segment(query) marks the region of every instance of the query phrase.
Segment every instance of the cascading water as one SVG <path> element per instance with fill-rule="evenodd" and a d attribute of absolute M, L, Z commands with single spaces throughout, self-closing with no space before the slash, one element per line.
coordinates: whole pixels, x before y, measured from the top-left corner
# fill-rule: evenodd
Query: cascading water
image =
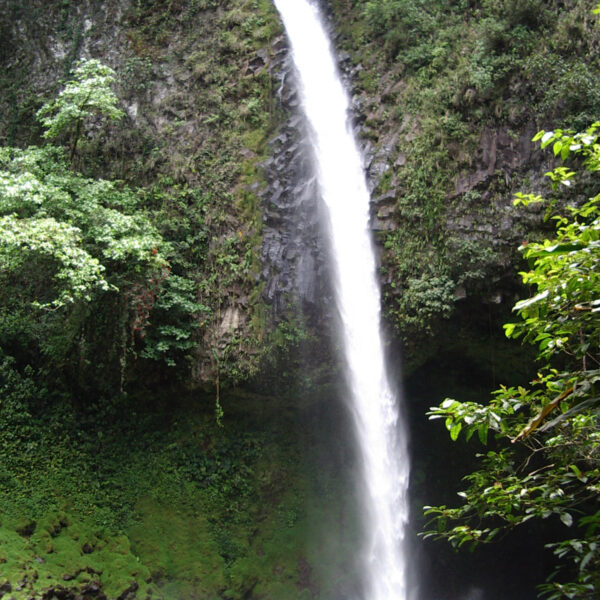
<path fill-rule="evenodd" d="M 332 50 L 317 7 L 308 0 L 274 0 L 288 34 L 299 79 L 299 92 L 311 133 L 320 191 L 330 216 L 333 264 L 336 275 L 336 299 L 342 325 L 342 336 L 352 408 L 361 454 L 366 497 L 365 600 L 403 600 L 407 599 L 406 560 L 403 539 L 408 516 L 407 490 L 408 480 L 408 460 L 405 437 L 399 430 L 397 404 L 388 379 L 380 330 L 380 298 L 373 247 L 369 229 L 369 196 L 360 154 L 348 123 L 349 102 L 337 70 Z"/>

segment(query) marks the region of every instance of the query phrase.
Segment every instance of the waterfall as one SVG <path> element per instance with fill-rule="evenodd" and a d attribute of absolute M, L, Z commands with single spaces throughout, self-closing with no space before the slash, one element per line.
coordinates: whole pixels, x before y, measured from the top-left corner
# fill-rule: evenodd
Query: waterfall
<path fill-rule="evenodd" d="M 340 314 L 342 341 L 350 399 L 360 453 L 365 494 L 365 529 L 364 558 L 365 600 L 406 600 L 406 558 L 403 538 L 408 516 L 407 488 L 408 482 L 408 458 L 405 437 L 400 429 L 397 403 L 388 378 L 380 329 L 380 297 L 374 251 L 369 228 L 369 196 L 360 154 L 348 121 L 349 102 L 338 72 L 332 49 L 316 5 L 307 0 L 274 0 L 289 37 L 298 79 L 299 92 L 308 123 L 316 160 L 317 177 L 322 197 L 330 216 L 332 253 L 337 307 Z"/>

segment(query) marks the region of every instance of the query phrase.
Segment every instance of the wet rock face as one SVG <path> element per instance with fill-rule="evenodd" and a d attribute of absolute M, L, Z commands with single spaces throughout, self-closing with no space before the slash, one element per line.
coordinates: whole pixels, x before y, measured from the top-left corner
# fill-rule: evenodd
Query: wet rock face
<path fill-rule="evenodd" d="M 487 127 L 482 130 L 480 144 L 477 152 L 473 159 L 474 164 L 472 169 L 457 176 L 455 180 L 455 195 L 462 195 L 474 189 L 479 185 L 488 183 L 498 169 L 503 173 L 509 173 L 532 161 L 535 155 L 536 147 L 530 142 L 537 129 L 530 124 L 517 137 L 511 137 L 505 128 L 492 129 Z"/>
<path fill-rule="evenodd" d="M 319 323 L 330 305 L 330 275 L 326 262 L 326 245 L 323 234 L 328 218 L 320 200 L 316 179 L 312 151 L 308 141 L 306 123 L 300 112 L 300 100 L 296 88 L 293 64 L 284 38 L 280 38 L 275 44 L 276 52 L 274 63 L 277 85 L 277 98 L 281 107 L 289 116 L 275 137 L 270 141 L 271 157 L 263 165 L 268 186 L 262 194 L 263 214 L 262 277 L 266 283 L 263 295 L 266 302 L 272 306 L 276 321 L 294 307 L 298 307 L 313 325 Z"/>
<path fill-rule="evenodd" d="M 272 156 L 263 164 L 267 182 L 266 190 L 262 193 L 263 213 L 262 279 L 266 282 L 263 297 L 273 308 L 276 320 L 293 306 L 299 307 L 311 324 L 322 323 L 325 316 L 329 316 L 333 305 L 331 283 L 332 277 L 327 260 L 328 247 L 327 242 L 328 214 L 321 201 L 315 176 L 314 159 L 308 139 L 307 126 L 300 110 L 300 99 L 296 89 L 294 68 L 285 37 L 281 36 L 273 45 L 275 53 L 270 65 L 277 83 L 277 97 L 281 107 L 289 116 L 270 143 Z M 377 148 L 360 135 L 365 116 L 360 96 L 355 93 L 351 95 L 349 119 L 361 146 L 368 188 L 372 192 L 389 168 L 388 161 L 389 147 Z M 348 90 L 353 90 L 355 80 L 362 69 L 361 65 L 353 66 L 349 54 L 343 52 L 338 55 L 338 64 L 344 84 Z M 328 22 L 333 41 L 336 36 L 333 24 Z M 373 217 L 372 228 L 377 230 L 379 222 Z M 330 17 L 329 6 L 322 6 L 324 13 Z"/>
<path fill-rule="evenodd" d="M 454 190 L 448 195 L 449 205 L 446 222 L 450 249 L 459 242 L 471 242 L 486 246 L 495 252 L 496 259 L 493 268 L 497 282 L 514 278 L 511 268 L 517 258 L 516 249 L 527 236 L 543 227 L 543 209 L 535 205 L 528 208 L 515 209 L 513 205 L 514 194 L 521 189 L 520 179 L 526 175 L 528 182 L 528 191 L 545 194 L 546 188 L 542 173 L 552 168 L 552 161 L 544 158 L 531 140 L 537 128 L 531 123 L 523 127 L 519 134 L 510 136 L 506 128 L 486 128 L 482 130 L 478 149 L 472 158 L 470 168 L 458 173 L 454 181 Z M 488 300 L 495 304 L 505 294 L 501 284 L 497 286 Z"/>

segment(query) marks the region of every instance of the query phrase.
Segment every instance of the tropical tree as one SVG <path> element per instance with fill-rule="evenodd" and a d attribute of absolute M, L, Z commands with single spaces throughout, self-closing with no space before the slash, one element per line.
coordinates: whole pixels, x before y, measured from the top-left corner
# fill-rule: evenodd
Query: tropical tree
<path fill-rule="evenodd" d="M 97 372 L 98 378 L 86 387 L 97 390 L 97 379 L 106 382 L 109 392 L 115 381 L 122 383 L 126 352 L 147 329 L 151 309 L 169 272 L 166 256 L 169 249 L 141 204 L 141 194 L 120 182 L 87 178 L 72 169 L 64 149 L 53 145 L 23 149 L 6 147 L 0 149 L 0 356 L 20 356 L 24 360 L 67 375 L 73 381 L 83 380 L 81 372 Z M 56 100 L 45 105 L 37 115 L 47 129 L 46 137 L 55 138 L 65 131 L 70 134 L 70 158 L 74 153 L 83 122 L 96 113 L 116 119 L 122 114 L 110 89 L 114 73 L 96 61 L 81 62 L 70 82 Z"/>
<path fill-rule="evenodd" d="M 560 581 L 558 575 L 539 587 L 550 598 L 597 598 L 600 590 L 600 416 L 600 194 L 562 209 L 551 201 L 548 210 L 556 226 L 554 238 L 537 243 L 524 243 L 520 249 L 530 268 L 521 274 L 523 281 L 533 287 L 533 295 L 517 303 L 514 308 L 521 320 L 505 325 L 506 335 L 536 345 L 540 369 L 530 387 L 501 387 L 487 404 L 446 399 L 429 413 L 431 419 L 442 418 L 454 441 L 462 434 L 467 442 L 476 434 L 480 443 L 488 448 L 479 455 L 480 467 L 465 477 L 466 488 L 458 494 L 464 501 L 459 507 L 435 506 L 425 507 L 430 520 L 425 536 L 444 538 L 455 546 L 489 542 L 501 534 L 532 519 L 552 519 L 564 530 L 550 547 L 563 565 L 570 564 L 571 581 Z M 568 163 L 548 173 L 554 188 L 572 189 L 577 177 L 576 168 L 584 170 L 580 175 L 588 189 L 596 184 L 595 178 L 600 170 L 599 122 L 583 132 L 562 131 L 541 131 L 533 138 Z M 544 201 L 540 196 L 520 193 L 514 203 L 527 205 Z"/>
<path fill-rule="evenodd" d="M 78 142 L 85 122 L 94 116 L 100 116 L 106 119 L 119 120 L 124 116 L 124 112 L 118 108 L 118 99 L 111 87 L 115 80 L 115 72 L 109 67 L 94 59 L 80 61 L 75 69 L 71 78 L 56 98 L 42 106 L 38 112 L 37 117 L 46 129 L 43 137 L 53 140 L 62 135 L 67 135 L 70 139 L 70 161 L 74 158 Z"/>

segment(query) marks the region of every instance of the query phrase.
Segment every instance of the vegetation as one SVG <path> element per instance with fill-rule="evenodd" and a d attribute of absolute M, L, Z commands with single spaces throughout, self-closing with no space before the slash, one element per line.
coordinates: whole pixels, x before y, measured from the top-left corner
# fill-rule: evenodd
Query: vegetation
<path fill-rule="evenodd" d="M 540 369 L 530 387 L 500 387 L 487 405 L 448 399 L 430 411 L 431 418 L 443 418 L 453 440 L 463 434 L 467 442 L 475 434 L 488 449 L 479 455 L 480 467 L 465 478 L 468 487 L 458 494 L 466 501 L 458 509 L 445 506 L 426 507 L 432 529 L 425 535 L 445 538 L 458 548 L 466 543 L 490 542 L 504 532 L 534 519 L 547 519 L 562 522 L 565 532 L 557 530 L 556 541 L 549 545 L 561 562 L 573 565 L 561 582 L 557 577 L 539 587 L 550 598 L 597 598 L 599 588 L 600 552 L 598 500 L 600 480 L 598 421 L 599 341 L 600 282 L 598 269 L 600 234 L 600 193 L 582 203 L 575 201 L 562 211 L 551 202 L 549 211 L 556 225 L 555 237 L 536 243 L 526 243 L 520 248 L 531 269 L 521 274 L 524 283 L 534 286 L 535 295 L 514 305 L 522 321 L 505 324 L 506 336 L 521 339 L 537 346 Z M 600 169 L 599 122 L 582 132 L 558 131 L 541 132 L 535 137 L 543 147 L 552 146 L 554 154 L 569 162 L 547 173 L 555 187 L 572 187 L 578 166 L 595 176 Z M 527 205 L 544 201 L 540 196 L 519 194 L 515 202 Z M 595 180 L 587 185 L 598 188 Z"/>
<path fill-rule="evenodd" d="M 2 290 L 0 294 L 0 347 L 4 357 L 15 357 L 19 366 L 61 372 L 54 385 L 70 390 L 76 402 L 121 391 L 128 353 L 132 351 L 136 336 L 143 335 L 150 310 L 163 280 L 168 276 L 167 245 L 140 206 L 139 194 L 118 182 L 86 178 L 73 170 L 61 147 L 0 148 L 0 279 Z M 116 98 L 110 91 L 111 70 L 94 61 L 81 63 L 75 73 L 75 83 L 68 85 L 57 101 L 42 108 L 38 115 L 53 136 L 71 128 L 71 158 L 74 152 L 83 122 L 97 109 L 114 116 L 121 114 L 115 106 Z M 105 361 L 94 361 L 95 354 L 102 354 Z"/>
<path fill-rule="evenodd" d="M 346 596 L 357 535 L 354 503 L 346 476 L 353 462 L 332 432 L 344 418 L 330 402 L 333 392 L 324 384 L 333 374 L 323 344 L 300 318 L 273 324 L 261 297 L 262 164 L 282 117 L 273 70 L 281 31 L 271 0 L 138 0 L 116 10 L 118 2 L 84 7 L 62 0 L 31 4 L 9 0 L 0 21 L 0 534 L 0 590 L 18 599 L 41 595 L 47 586 L 65 585 L 79 592 L 96 583 L 113 599 L 129 590 L 140 597 L 301 598 Z M 416 365 L 443 343 L 459 289 L 471 298 L 484 299 L 498 271 L 507 272 L 515 239 L 522 239 L 531 222 L 515 221 L 498 233 L 514 189 L 537 174 L 537 159 L 520 153 L 521 142 L 550 119 L 578 129 L 589 123 L 600 102 L 598 36 L 584 2 L 492 0 L 415 1 L 399 0 L 330 0 L 341 43 L 351 55 L 354 85 L 379 213 L 386 316 L 409 361 Z M 553 519 L 559 529 L 555 551 L 575 569 L 543 588 L 553 597 L 591 594 L 600 565 L 597 550 L 595 400 L 597 347 L 594 249 L 598 199 L 580 203 L 581 189 L 593 196 L 597 134 L 595 127 L 580 135 L 563 131 L 544 136 L 575 172 L 583 161 L 589 172 L 579 183 L 570 170 L 552 172 L 558 187 L 576 191 L 571 212 L 556 207 L 557 239 L 527 245 L 523 256 L 534 263 L 524 282 L 537 286 L 536 295 L 518 306 L 524 322 L 508 326 L 507 333 L 537 343 L 545 366 L 531 389 L 503 388 L 489 406 L 449 401 L 435 413 L 447 419 L 453 439 L 464 433 L 489 445 L 482 472 L 470 479 L 465 508 L 432 508 L 438 533 L 456 543 L 485 541 L 529 519 Z M 289 350 L 300 343 L 312 347 L 313 373 L 298 375 L 300 359 Z M 262 396 L 230 392 L 233 385 L 247 380 Z M 508 140 L 492 162 L 486 153 L 496 137 Z M 110 62 L 114 70 L 96 60 L 77 60 L 90 53 Z M 482 336 L 472 354 L 485 355 L 486 338 Z"/>
<path fill-rule="evenodd" d="M 163 377 L 188 379 L 193 364 L 192 376 L 205 385 L 228 386 L 253 377 L 274 339 L 265 321 L 258 278 L 262 220 L 258 192 L 261 187 L 260 162 L 266 157 L 268 137 L 276 128 L 280 114 L 275 110 L 273 83 L 265 64 L 253 70 L 248 65 L 280 29 L 274 8 L 268 0 L 245 0 L 225 5 L 216 1 L 176 3 L 166 9 L 161 2 L 140 2 L 127 13 L 127 34 L 136 54 L 127 64 L 122 92 L 164 125 L 156 132 L 139 118 L 135 124 L 152 139 L 150 148 L 132 148 L 138 159 L 131 177 L 147 180 L 146 197 L 160 232 L 172 245 L 170 259 L 172 280 L 165 284 L 165 298 L 159 297 L 150 317 L 154 327 L 148 331 L 140 357 L 163 358 L 169 372 L 159 371 Z M 175 90 L 163 80 L 163 73 L 168 72 L 179 84 Z M 177 301 L 177 309 L 170 304 L 183 290 L 187 290 Z M 154 93 L 161 95 L 161 102 L 151 102 Z M 193 315 L 187 308 L 197 305 Z M 169 58 L 164 45 L 170 45 Z"/>
<path fill-rule="evenodd" d="M 124 112 L 117 107 L 118 100 L 110 86 L 115 82 L 115 74 L 113 70 L 97 60 L 94 59 L 80 62 L 73 74 L 72 78 L 54 101 L 46 104 L 38 111 L 37 116 L 46 129 L 44 137 L 48 139 L 54 139 L 68 132 L 70 139 L 70 160 L 73 160 L 84 123 L 93 115 L 97 115 L 114 120 L 122 119 Z"/>
<path fill-rule="evenodd" d="M 274 339 L 267 325 L 258 277 L 262 222 L 258 194 L 262 186 L 260 163 L 266 157 L 267 143 L 279 120 L 266 45 L 280 31 L 274 8 L 269 0 L 244 0 L 226 5 L 216 2 L 133 2 L 125 12 L 80 11 L 74 4 L 55 0 L 34 11 L 12 2 L 2 22 L 5 65 L 0 85 L 7 90 L 0 100 L 8 120 L 0 128 L 0 135 L 14 147 L 35 143 L 44 135 L 35 116 L 39 114 L 53 142 L 67 145 L 73 168 L 90 178 L 122 181 L 135 190 L 140 204 L 164 241 L 171 276 L 149 290 L 143 322 L 153 324 L 136 333 L 131 357 L 139 359 L 129 371 L 129 378 L 183 380 L 192 376 L 195 384 L 224 386 L 253 376 Z M 84 41 L 95 48 L 94 54 L 110 54 L 115 44 L 120 50 L 113 58 L 114 71 L 94 61 L 85 61 L 86 75 L 77 68 Z M 27 71 L 37 72 L 38 48 L 15 33 L 12 23 L 19 23 L 30 39 L 39 38 L 48 67 L 39 77 L 28 79 Z M 227 327 L 226 315 L 236 314 L 235 328 Z M 8 47 L 15 46 L 20 59 L 13 62 Z M 49 95 L 56 97 L 41 106 L 40 98 Z"/>
<path fill-rule="evenodd" d="M 271 3 L 250 1 L 228 6 L 215 2 L 133 2 L 122 23 L 130 45 L 117 72 L 96 60 L 77 61 L 83 38 L 90 40 L 79 10 L 69 3 L 48 3 L 35 12 L 11 2 L 8 16 L 26 30 L 47 27 L 61 13 L 55 47 L 69 50 L 36 91 L 40 78 L 24 83 L 22 67 L 38 55 L 24 42 L 16 65 L 9 50 L 13 27 L 1 17 L 3 55 L 9 62 L 0 82 L 12 104 L 0 135 L 12 143 L 0 148 L 0 458 L 1 591 L 18 599 L 65 593 L 60 587 L 85 595 L 101 589 L 107 596 L 245 598 L 251 593 L 279 598 L 312 597 L 314 589 L 333 596 L 353 569 L 351 557 L 357 535 L 355 509 L 335 445 L 298 439 L 297 421 L 310 420 L 315 391 L 305 384 L 306 403 L 290 399 L 293 384 L 278 398 L 230 394 L 228 386 L 251 375 L 270 348 L 284 353 L 304 335 L 298 327 L 284 324 L 269 335 L 256 274 L 260 241 L 259 166 L 267 151 L 266 142 L 280 115 L 274 110 L 272 80 L 264 62 L 251 70 L 247 63 L 279 29 Z M 194 102 L 160 84 L 164 72 L 182 82 Z M 214 417 L 214 391 L 198 392 L 198 384 L 216 384 L 225 411 Z M 232 310 L 241 314 L 239 327 L 225 325 Z M 274 381 L 279 367 L 276 351 L 269 353 Z M 40 106 L 40 92 L 54 94 L 55 98 Z M 132 123 L 132 106 L 139 106 L 142 117 Z M 314 523 L 326 524 L 327 537 L 315 529 Z"/>
<path fill-rule="evenodd" d="M 381 200 L 377 217 L 385 224 L 380 233 L 386 319 L 402 340 L 407 369 L 415 368 L 443 346 L 444 332 L 453 326 L 448 318 L 457 307 L 455 291 L 468 298 L 492 296 L 492 288 L 502 276 L 498 264 L 515 264 L 519 259 L 515 249 L 523 236 L 531 236 L 530 215 L 515 216 L 508 205 L 515 192 L 537 179 L 539 158 L 531 153 L 528 142 L 536 130 L 556 121 L 576 130 L 586 127 L 596 116 L 600 88 L 598 74 L 598 30 L 589 6 L 583 2 L 571 3 L 568 9 L 559 1 L 467 0 L 444 1 L 372 0 L 352 3 L 334 0 L 336 21 L 342 34 L 341 45 L 351 54 L 358 73 L 353 91 L 365 120 L 362 129 L 375 154 L 371 175 L 378 185 L 373 195 Z M 429 281 L 434 302 L 414 305 L 406 299 L 420 297 L 425 280 Z"/>
<path fill-rule="evenodd" d="M 2 585 L 10 582 L 16 600 L 40 596 L 49 588 L 69 588 L 75 593 L 95 585 L 112 599 L 132 589 L 137 598 L 151 597 L 168 600 L 192 596 L 241 600 L 251 593 L 280 598 L 303 598 L 316 589 L 332 596 L 353 569 L 351 560 L 356 542 L 355 508 L 344 472 L 336 467 L 340 451 L 324 432 L 340 415 L 320 413 L 322 425 L 306 438 L 298 437 L 297 422 L 313 418 L 280 397 L 222 395 L 228 409 L 221 428 L 215 422 L 212 396 L 146 395 L 104 405 L 103 409 L 74 412 L 70 407 L 53 401 L 30 373 L 19 375 L 12 368 L 0 367 L 2 403 L 0 407 L 0 488 Z M 40 399 L 48 403 L 41 412 Z"/>
<path fill-rule="evenodd" d="M 118 117 L 116 96 L 110 92 L 113 71 L 94 61 L 81 63 L 60 97 L 37 112 L 45 125 L 65 133 L 73 162 L 59 146 L 0 149 L 0 316 L 0 496 L 3 578 L 1 585 L 16 598 L 40 597 L 49 588 L 68 586 L 74 593 L 100 589 L 112 599 L 131 593 L 139 597 L 176 598 L 195 594 L 239 600 L 253 592 L 289 598 L 309 587 L 335 588 L 310 563 L 318 564 L 323 551 L 307 511 L 312 511 L 335 532 L 340 506 L 336 499 L 347 483 L 343 478 L 322 480 L 287 420 L 279 414 L 285 407 L 282 397 L 268 410 L 266 398 L 224 396 L 236 420 L 220 415 L 226 428 L 215 422 L 211 396 L 185 403 L 178 395 L 165 403 L 156 392 L 149 399 L 125 381 L 138 357 L 163 361 L 171 367 L 198 342 L 192 338 L 193 319 L 209 316 L 211 310 L 197 301 L 197 283 L 171 272 L 170 258 L 179 269 L 207 230 L 194 231 L 189 221 L 149 209 L 155 199 L 177 207 L 192 198 L 201 211 L 208 201 L 198 192 L 173 185 L 170 197 L 158 189 L 135 190 L 121 182 L 87 177 L 75 169 L 94 141 L 85 126 L 96 110 Z M 219 269 L 201 287 L 207 293 L 236 283 L 238 236 L 226 240 L 214 259 Z M 339 569 L 348 572 L 353 537 L 347 533 L 347 544 L 335 544 Z M 174 249 L 151 222 L 163 216 L 161 229 L 172 237 L 175 228 L 179 248 Z M 76 157 L 77 138 L 86 135 L 82 156 Z M 73 99 L 79 86 L 86 90 L 84 103 Z M 352 530 L 354 506 L 344 508 Z"/>

